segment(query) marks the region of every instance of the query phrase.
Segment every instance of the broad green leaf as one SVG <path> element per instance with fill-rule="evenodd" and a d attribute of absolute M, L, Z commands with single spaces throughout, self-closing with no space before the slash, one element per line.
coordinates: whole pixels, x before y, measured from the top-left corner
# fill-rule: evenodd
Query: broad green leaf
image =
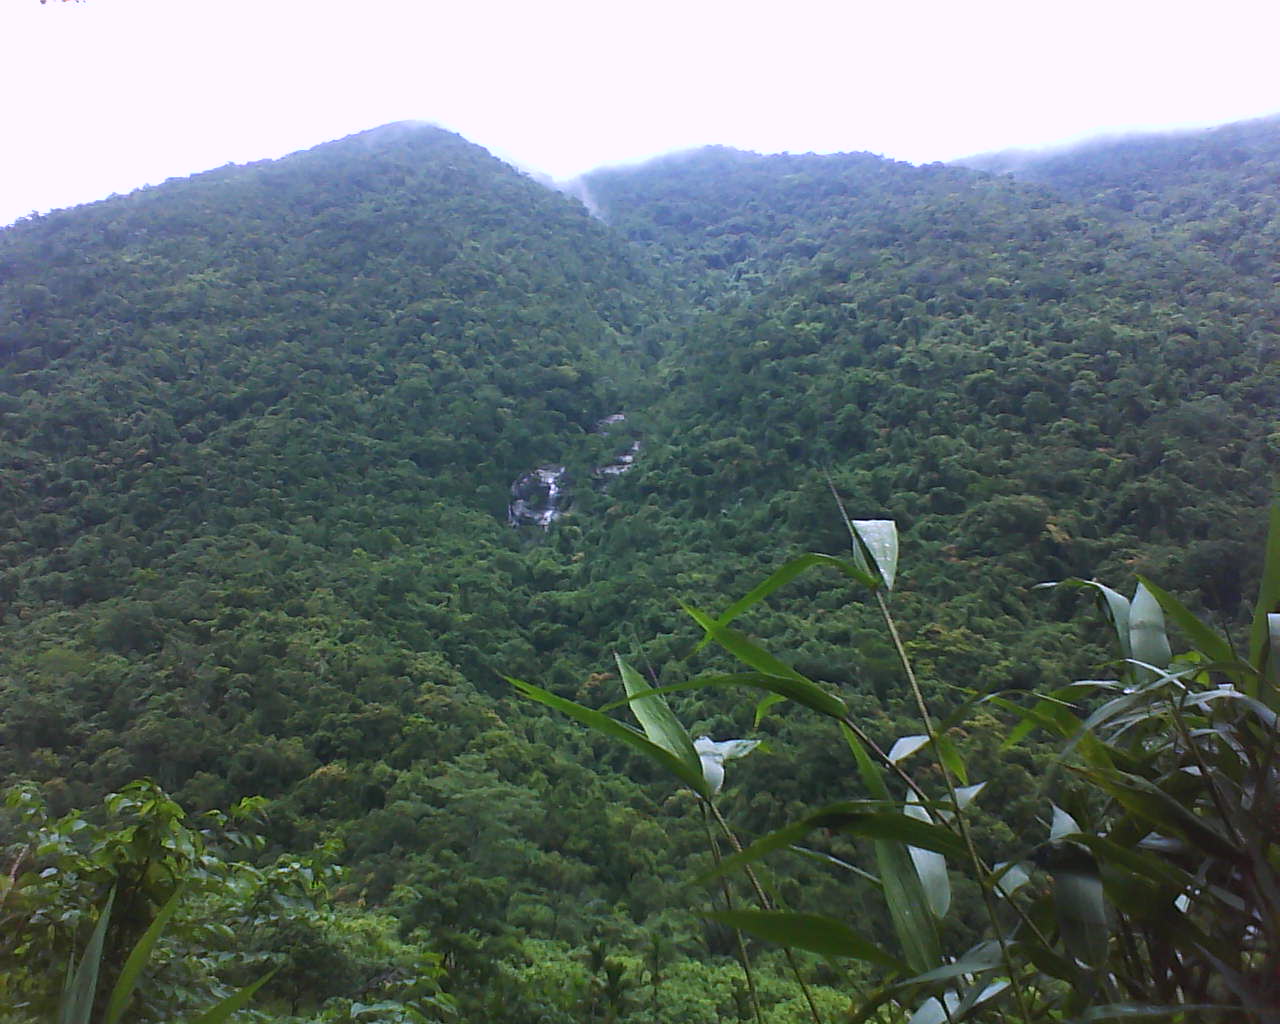
<path fill-rule="evenodd" d="M 919 877 L 932 914 L 940 921 L 948 913 L 951 900 L 951 890 L 946 859 L 943 855 L 936 852 L 909 845 L 908 852 Z M 903 810 L 904 815 L 920 821 L 931 822 L 928 812 L 919 805 L 915 792 L 910 792 Z"/>
<path fill-rule="evenodd" d="M 508 682 L 525 696 L 567 715 L 605 735 L 618 739 L 651 758 L 703 797 L 711 797 L 709 787 L 701 769 L 700 760 L 694 754 L 692 765 L 651 741 L 638 731 L 600 712 L 560 697 L 534 685 L 511 677 L 506 677 Z"/>
<path fill-rule="evenodd" d="M 192 1020 L 189 1024 L 221 1024 L 247 1005 L 259 989 L 264 985 L 277 973 L 277 969 L 271 971 L 257 981 L 233 994 Z"/>
<path fill-rule="evenodd" d="M 887 804 L 891 799 L 882 768 L 871 757 L 853 730 L 847 725 L 842 723 L 841 728 L 853 755 L 863 781 L 873 799 Z"/>
<path fill-rule="evenodd" d="M 893 520 L 851 520 L 850 524 L 860 544 L 855 546 L 855 558 L 859 557 L 858 546 L 862 548 L 861 557 L 869 563 L 868 568 L 873 567 L 888 591 L 893 589 L 898 561 L 899 548 L 896 524 Z"/>
<path fill-rule="evenodd" d="M 1184 633 L 1193 646 L 1214 662 L 1229 664 L 1236 660 L 1236 656 L 1228 640 L 1221 636 L 1197 617 L 1180 601 L 1173 595 L 1140 576 L 1139 581 L 1156 600 L 1175 625 Z"/>
<path fill-rule="evenodd" d="M 106 932 L 116 892 L 113 886 L 76 971 L 65 988 L 59 1014 L 59 1024 L 89 1024 L 96 992 Z"/>
<path fill-rule="evenodd" d="M 134 947 L 129 956 L 112 991 L 105 1011 L 104 1024 L 116 1024 L 121 1018 L 138 982 L 141 972 L 149 960 L 153 950 L 165 926 L 176 910 L 185 889 L 181 884 L 157 914 L 153 922 Z"/>
<path fill-rule="evenodd" d="M 877 964 L 892 970 L 903 970 L 903 965 L 893 956 L 839 921 L 819 915 L 787 911 L 743 909 L 710 913 L 708 917 L 731 927 L 788 947 L 807 950 L 825 956 L 856 959 Z"/>
<path fill-rule="evenodd" d="M 639 694 L 652 690 L 640 675 L 615 652 L 615 658 L 632 710 L 649 740 L 669 752 L 674 757 L 691 767 L 700 767 L 700 760 L 688 732 L 676 717 L 662 697 L 650 693 L 646 697 Z"/>
<path fill-rule="evenodd" d="M 1145 584 L 1139 583 L 1130 606 L 1130 658 L 1135 661 L 1142 662 L 1160 669 L 1165 669 L 1173 658 L 1166 631 L 1163 612 L 1159 603 Z M 1138 679 L 1151 677 L 1150 670 L 1138 668 Z"/>
<path fill-rule="evenodd" d="M 1280 611 L 1280 501 L 1271 506 L 1261 582 L 1251 627 L 1249 657 L 1250 664 L 1264 677 L 1271 648 L 1268 615 Z M 1277 711 L 1275 697 L 1276 691 L 1272 690 L 1265 703 Z M 1252 692 L 1250 696 L 1259 697 L 1259 692 Z"/>
<path fill-rule="evenodd" d="M 830 717 L 841 718 L 847 713 L 847 707 L 842 700 L 829 693 L 730 627 L 723 626 L 695 608 L 681 603 L 687 613 L 705 629 L 720 646 L 744 663 L 778 682 L 766 686 L 764 680 L 759 681 L 759 688 L 767 689 Z"/>
<path fill-rule="evenodd" d="M 986 984 L 973 984 L 965 993 L 955 1013 L 956 1019 L 965 1019 L 972 1008 L 994 998 L 1008 988 L 1010 983 L 1007 978 L 1001 978 Z"/>

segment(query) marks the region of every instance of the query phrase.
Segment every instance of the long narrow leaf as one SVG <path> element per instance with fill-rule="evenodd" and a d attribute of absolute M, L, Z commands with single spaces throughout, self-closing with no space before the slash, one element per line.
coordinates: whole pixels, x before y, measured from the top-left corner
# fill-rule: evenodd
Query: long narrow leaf
<path fill-rule="evenodd" d="M 1110 936 L 1104 892 L 1100 878 L 1093 872 L 1071 869 L 1051 870 L 1054 887 L 1054 896 L 1062 939 L 1067 949 L 1076 960 L 1093 967 L 1101 966 L 1106 961 Z"/>
<path fill-rule="evenodd" d="M 874 847 L 887 905 L 894 927 L 908 964 L 917 972 L 929 970 L 938 965 L 942 953 L 934 917 L 929 911 L 923 886 L 904 842 L 879 839 Z M 889 795 L 883 773 L 849 727 L 841 724 L 864 782 L 874 799 L 885 801 Z M 957 856 L 964 856 L 963 844 L 959 844 L 961 851 Z"/>
<path fill-rule="evenodd" d="M 703 876 L 703 880 L 712 880 L 760 860 L 774 851 L 790 847 L 815 830 L 824 829 L 860 838 L 896 842 L 904 846 L 909 843 L 921 849 L 955 857 L 963 856 L 965 849 L 959 837 L 944 827 L 928 821 L 920 821 L 901 813 L 868 809 L 868 804 L 848 802 L 830 805 L 800 820 L 766 834 L 740 851 L 722 859 L 717 866 Z"/>
<path fill-rule="evenodd" d="M 722 625 L 727 625 L 748 609 L 813 566 L 827 566 L 837 570 L 872 589 L 879 587 L 879 581 L 873 574 L 843 559 L 819 553 L 809 553 L 788 561 L 746 595 L 730 606 L 717 620 Z"/>
<path fill-rule="evenodd" d="M 112 991 L 105 1011 L 104 1024 L 116 1024 L 121 1018 L 138 982 L 141 972 L 149 960 L 153 950 L 165 927 L 177 908 L 185 887 L 180 885 L 158 913 L 152 923 L 134 947 L 127 959 Z"/>
<path fill-rule="evenodd" d="M 808 950 L 825 956 L 856 959 L 876 964 L 898 972 L 904 969 L 900 961 L 868 939 L 836 920 L 818 915 L 788 911 L 743 909 L 710 913 L 710 918 L 763 939 L 793 948 Z"/>
<path fill-rule="evenodd" d="M 1280 611 L 1280 501 L 1271 506 L 1261 582 L 1252 622 L 1250 637 L 1249 661 L 1260 674 L 1265 672 L 1270 644 L 1267 616 Z M 1273 697 L 1265 701 L 1273 710 L 1277 710 Z M 1260 693 L 1254 692 L 1250 696 L 1258 697 Z"/>
<path fill-rule="evenodd" d="M 1103 598 L 1109 618 L 1115 630 L 1122 659 L 1133 657 L 1130 645 L 1130 601 L 1121 594 L 1106 585 L 1094 581 L 1072 578 L 1060 582 L 1040 584 L 1037 586 L 1050 588 L 1064 586 L 1096 589 Z"/>
<path fill-rule="evenodd" d="M 1230 663 L 1237 659 L 1228 639 L 1221 636 L 1197 617 L 1176 597 L 1140 575 L 1139 581 L 1157 601 L 1165 613 L 1186 636 L 1195 648 L 1203 653 L 1213 662 Z"/>
<path fill-rule="evenodd" d="M 951 963 L 903 980 L 894 985 L 898 989 L 904 989 L 916 985 L 968 975 L 978 974 L 1003 966 L 998 944 L 994 942 L 986 942 L 971 950 L 959 959 Z"/>
<path fill-rule="evenodd" d="M 701 769 L 700 760 L 695 759 L 696 768 L 691 766 L 660 746 L 650 741 L 642 733 L 595 710 L 560 697 L 534 685 L 511 677 L 506 677 L 509 683 L 527 697 L 563 713 L 603 734 L 622 741 L 655 761 L 703 797 L 710 798 L 710 789 Z"/>
<path fill-rule="evenodd" d="M 1181 1020 L 1196 1019 L 1199 1013 L 1229 1013 L 1236 1016 L 1240 1011 L 1239 1007 L 1216 1004 L 1184 1004 L 1164 1006 L 1130 1003 L 1097 1006 L 1072 1019 L 1071 1024 L 1101 1024 L 1112 1021 L 1143 1020 Z"/>
<path fill-rule="evenodd" d="M 1147 663 L 1157 669 L 1164 670 L 1172 659 L 1172 653 L 1166 630 L 1163 612 L 1159 603 L 1145 584 L 1139 583 L 1130 606 L 1130 658 L 1134 661 Z M 1149 669 L 1142 669 L 1138 674 L 1139 679 L 1156 677 Z"/>
<path fill-rule="evenodd" d="M 688 733 L 662 697 L 651 693 L 646 696 L 639 696 L 643 692 L 650 689 L 642 677 L 616 653 L 615 658 L 626 692 L 631 699 L 630 706 L 649 740 L 664 749 L 687 766 L 692 771 L 701 771 L 700 760 Z"/>
<path fill-rule="evenodd" d="M 222 1024 L 249 1003 L 258 990 L 262 987 L 277 973 L 277 969 L 271 971 L 257 981 L 233 994 L 192 1020 L 189 1024 Z"/>
<path fill-rule="evenodd" d="M 788 684 L 786 692 L 774 686 L 762 686 L 829 717 L 840 718 L 847 714 L 847 707 L 841 699 L 829 693 L 730 627 L 723 626 L 697 609 L 681 603 L 687 613 L 705 629 L 720 646 L 746 664 L 767 676 Z"/>
<path fill-rule="evenodd" d="M 854 531 L 863 555 L 878 574 L 887 590 L 893 589 L 898 561 L 899 547 L 896 523 L 891 520 L 852 520 L 848 523 Z M 855 545 L 855 554 L 859 550 Z"/>
<path fill-rule="evenodd" d="M 1180 836 L 1195 844 L 1210 855 L 1234 861 L 1241 853 L 1236 844 L 1161 788 L 1145 779 L 1122 772 L 1091 769 L 1075 769 L 1078 774 L 1091 780 L 1112 796 L 1128 810 L 1162 833 Z"/>
<path fill-rule="evenodd" d="M 64 993 L 59 1019 L 60 1024 L 89 1024 L 96 992 L 106 932 L 116 892 L 113 886 L 68 989 Z"/>
<path fill-rule="evenodd" d="M 919 877 L 930 910 L 936 919 L 942 920 L 948 912 L 951 900 L 951 890 L 946 859 L 942 854 L 909 844 L 908 853 Z M 917 803 L 916 794 L 911 792 L 902 811 L 906 816 L 920 821 L 931 822 L 927 811 Z"/>
<path fill-rule="evenodd" d="M 664 687 L 639 691 L 636 695 L 602 706 L 598 711 L 606 713 L 628 705 L 634 700 L 650 696 L 715 687 L 744 687 L 768 692 L 776 703 L 788 699 L 828 715 L 845 706 L 842 701 L 806 680 L 775 676 L 760 672 L 703 675 L 684 682 Z"/>

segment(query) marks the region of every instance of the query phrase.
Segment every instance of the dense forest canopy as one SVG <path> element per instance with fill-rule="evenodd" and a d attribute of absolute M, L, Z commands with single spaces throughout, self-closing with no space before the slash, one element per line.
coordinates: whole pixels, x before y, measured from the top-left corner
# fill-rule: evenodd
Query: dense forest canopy
<path fill-rule="evenodd" d="M 611 652 L 622 651 L 664 685 L 715 661 L 675 601 L 721 608 L 795 553 L 848 548 L 828 479 L 860 517 L 896 519 L 905 556 L 895 603 L 926 690 L 945 703 L 951 687 L 1047 689 L 1106 663 L 1107 636 L 1071 594 L 1030 589 L 1047 578 L 1158 579 L 1228 634 L 1246 622 L 1280 443 L 1275 279 L 1280 231 L 1280 121 L 1264 121 L 1183 136 L 1122 141 L 1057 155 L 914 167 L 865 154 L 764 156 L 716 147 L 586 176 L 569 195 L 546 188 L 456 136 L 425 125 L 391 125 L 274 162 L 229 167 L 0 230 L 0 779 L 33 782 L 54 816 L 89 807 L 138 777 L 152 778 L 193 814 L 266 796 L 266 857 L 320 851 L 345 873 L 332 905 L 305 921 L 349 981 L 364 968 L 353 936 L 375 910 L 387 958 L 411 945 L 441 956 L 444 989 L 470 1020 L 731 1019 L 743 1011 L 728 933 L 682 912 L 703 835 L 695 807 L 628 753 L 512 698 L 504 674 L 599 704 L 620 695 Z M 891 651 L 854 585 L 814 580 L 753 611 L 749 627 L 813 678 L 838 685 L 883 739 L 908 711 Z M 799 801 L 847 794 L 826 740 L 789 717 L 760 724 L 770 748 L 736 765 L 721 801 L 748 832 L 780 825 Z M 671 697 L 694 735 L 746 736 L 751 709 L 704 691 Z M 514 484 L 555 467 L 558 515 L 544 524 L 511 516 Z M 1038 771 L 1032 756 L 1007 768 L 1007 829 L 1029 820 Z M 787 898 L 820 907 L 833 889 L 816 867 L 798 869 Z M 297 980 L 289 1013 L 317 1015 L 326 998 L 359 994 Z M 792 996 L 769 968 L 760 983 L 783 1015 Z M 992 756 L 995 738 L 973 736 L 974 757 Z"/>

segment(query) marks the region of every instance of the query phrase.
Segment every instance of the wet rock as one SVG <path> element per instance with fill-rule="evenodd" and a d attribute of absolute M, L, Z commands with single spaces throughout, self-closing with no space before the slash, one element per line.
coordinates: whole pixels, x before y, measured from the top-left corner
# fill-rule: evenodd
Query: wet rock
<path fill-rule="evenodd" d="M 594 473 L 596 477 L 606 479 L 620 475 L 626 472 L 632 468 L 638 456 L 642 444 L 637 440 L 623 453 L 617 456 L 612 462 L 595 469 Z"/>
<path fill-rule="evenodd" d="M 508 516 L 511 526 L 536 525 L 545 530 L 557 519 L 563 515 L 567 499 L 567 474 L 564 466 L 543 466 L 519 477 L 511 486 L 512 501 L 509 506 Z"/>

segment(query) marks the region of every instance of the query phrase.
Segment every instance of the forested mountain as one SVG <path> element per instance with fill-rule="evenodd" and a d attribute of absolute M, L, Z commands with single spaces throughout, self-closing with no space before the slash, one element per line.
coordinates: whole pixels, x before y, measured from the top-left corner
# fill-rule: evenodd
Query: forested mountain
<path fill-rule="evenodd" d="M 675 913 L 702 830 L 694 809 L 627 755 L 509 697 L 504 673 L 599 703 L 619 696 L 610 653 L 621 649 L 665 684 L 686 677 L 699 632 L 680 615 L 677 598 L 720 609 L 792 554 L 847 546 L 827 476 L 859 517 L 896 518 L 903 537 L 903 578 L 896 601 L 927 687 L 945 701 L 949 683 L 986 688 L 1058 685 L 1106 660 L 1101 633 L 1076 621 L 1076 602 L 1030 591 L 1043 579 L 1156 577 L 1229 630 L 1243 622 L 1277 456 L 1276 263 L 1280 123 L 1261 122 L 1182 137 L 1114 143 L 1052 158 L 914 167 L 868 155 L 766 156 L 714 148 L 590 175 L 576 186 L 598 216 L 449 133 L 423 125 L 393 125 L 270 163 L 230 168 L 15 224 L 0 234 L 0 777 L 34 780 L 57 812 L 149 775 L 195 812 L 258 793 L 270 798 L 270 852 L 308 850 L 325 841 L 348 873 L 338 908 L 385 907 L 404 938 L 445 955 L 446 985 L 469 1020 L 663 1019 L 637 989 L 652 954 L 691 1022 L 736 1014 L 727 935 Z M 885 737 L 904 706 L 891 656 L 853 587 L 810 583 L 754 612 L 749 625 L 814 677 L 840 685 Z M 845 793 L 825 748 L 791 720 L 764 722 L 772 752 L 745 763 L 723 798 L 749 830 L 780 824 L 798 800 Z M 671 698 L 691 728 L 725 737 L 752 729 L 750 709 L 704 693 Z M 530 472 L 560 470 L 561 512 L 544 525 L 508 518 L 514 488 L 545 502 Z M 292 1001 L 300 1014 L 343 991 L 322 986 Z M 816 874 L 799 902 L 828 895 Z M 1010 825 L 1022 796 L 1009 781 Z"/>

